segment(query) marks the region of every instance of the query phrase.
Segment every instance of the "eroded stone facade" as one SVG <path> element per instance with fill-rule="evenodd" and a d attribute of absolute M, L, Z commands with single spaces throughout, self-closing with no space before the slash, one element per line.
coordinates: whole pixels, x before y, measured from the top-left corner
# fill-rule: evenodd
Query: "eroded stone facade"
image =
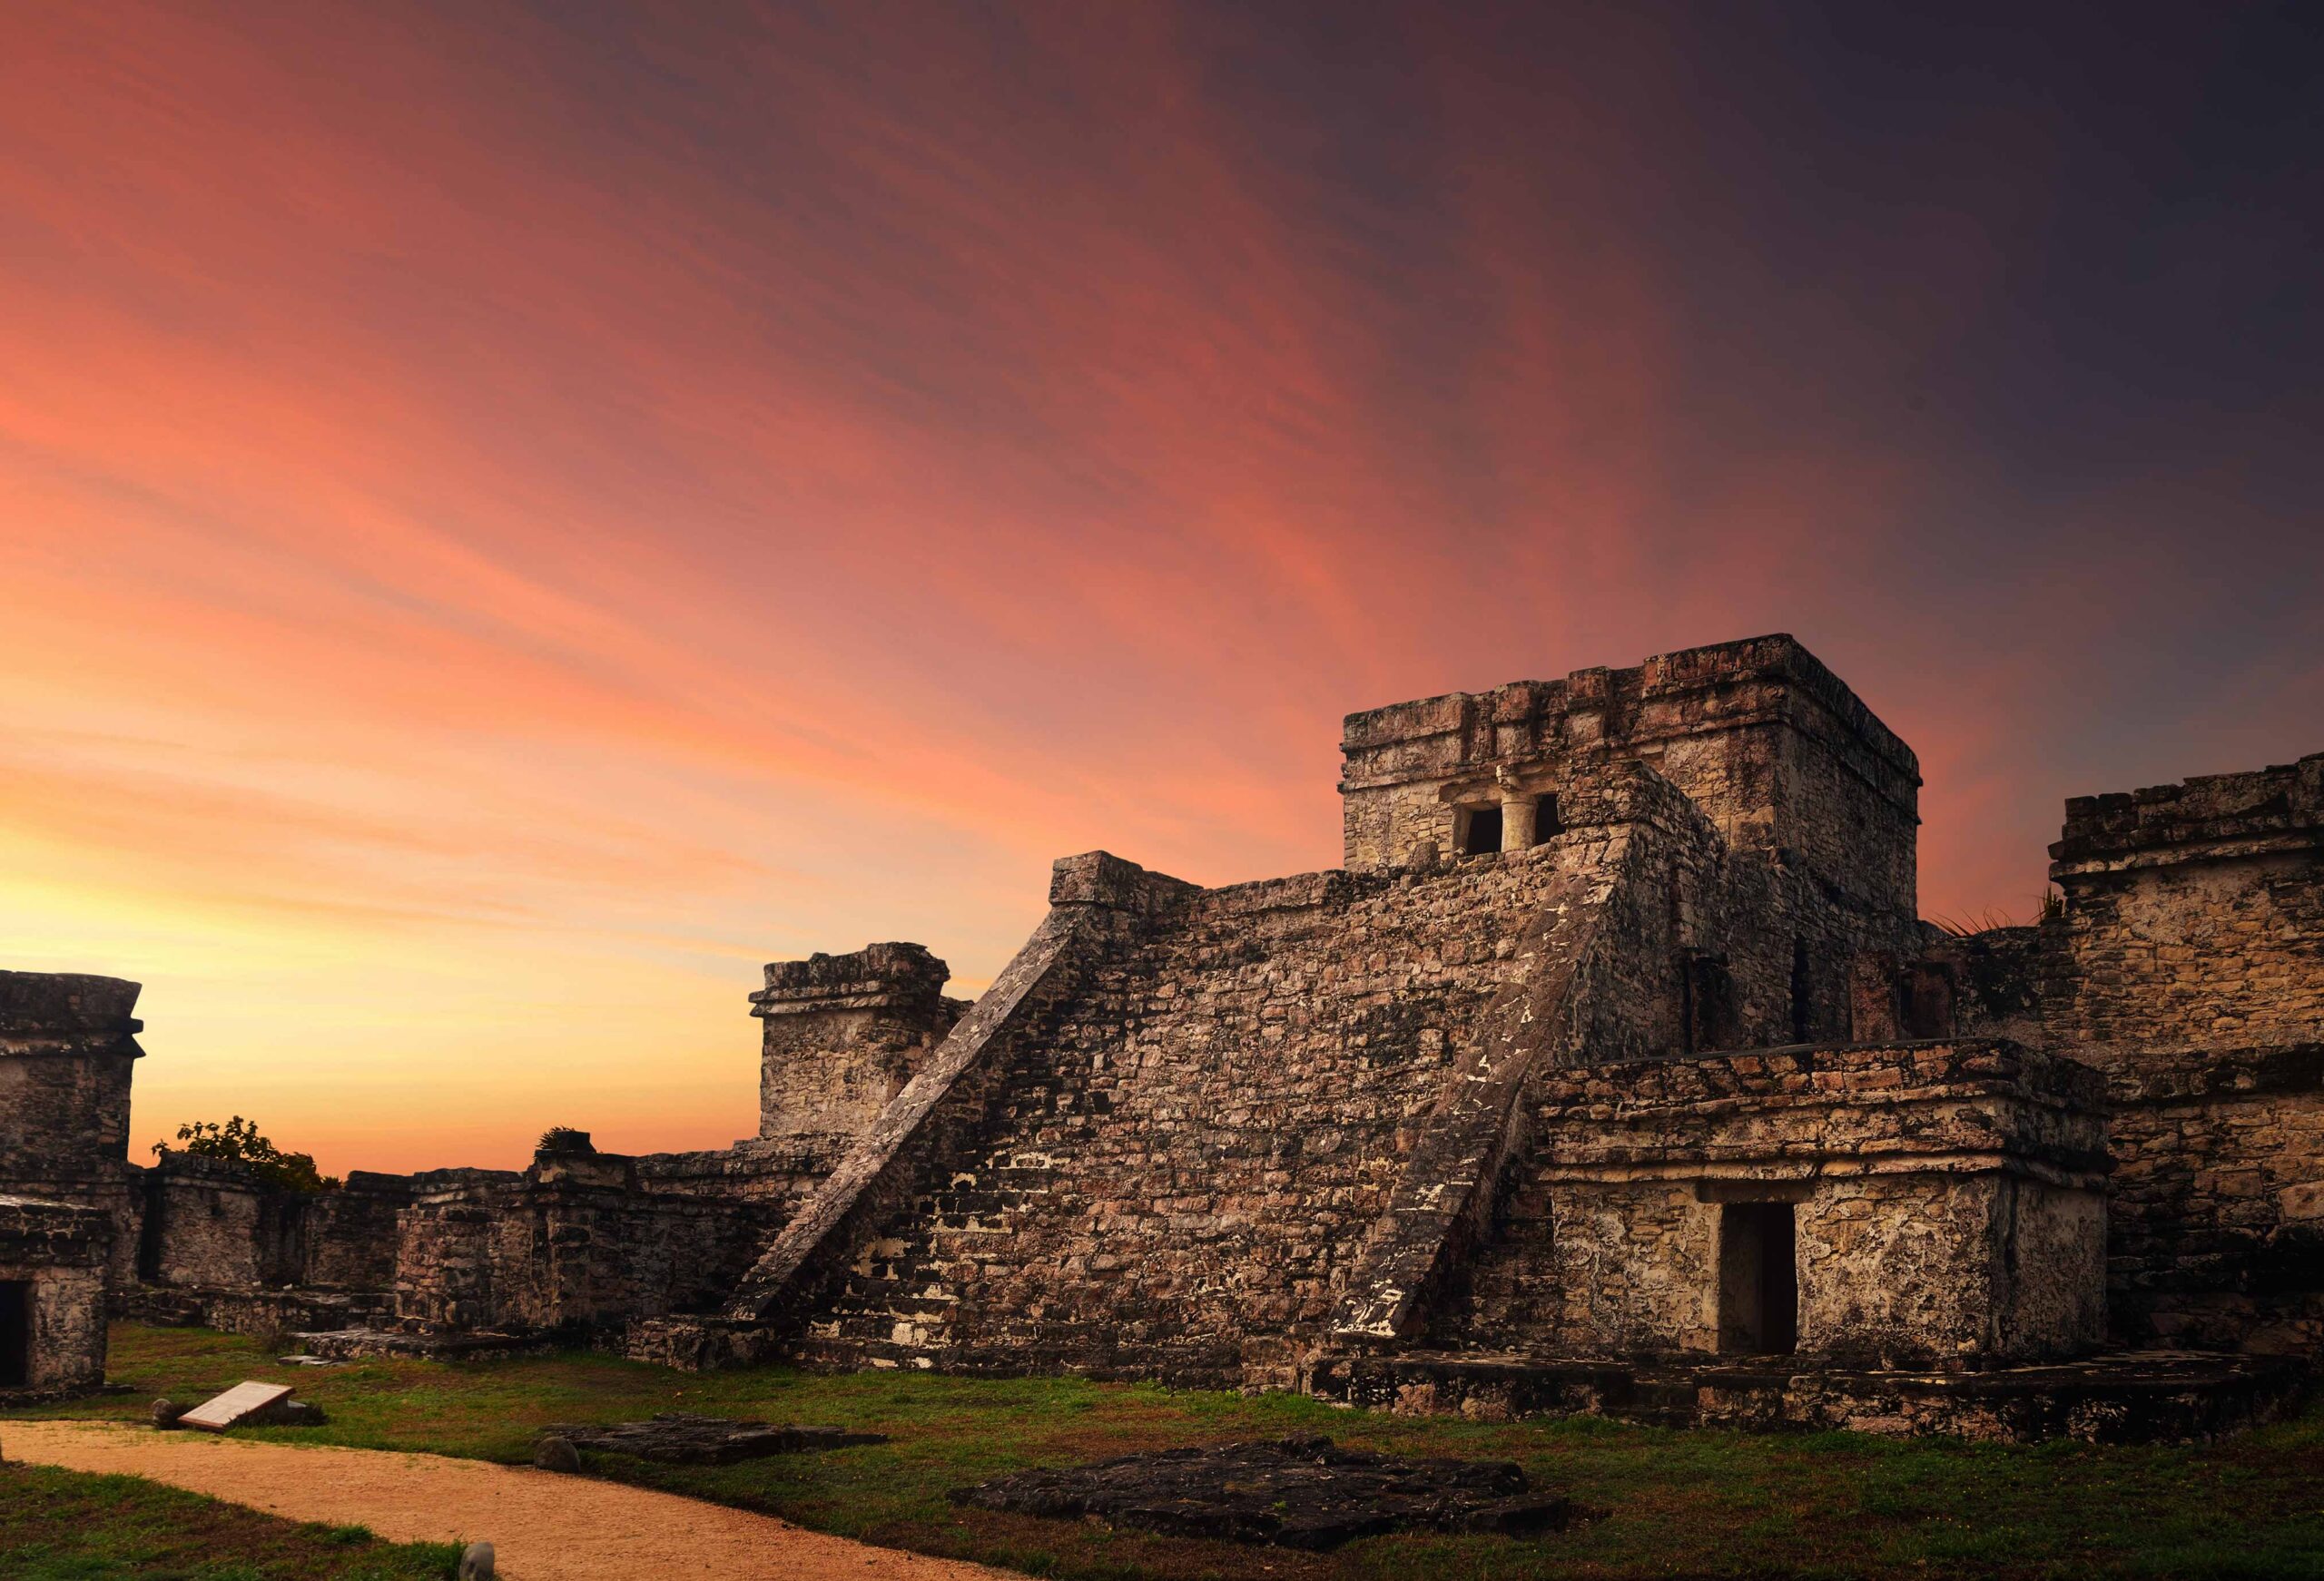
<path fill-rule="evenodd" d="M 101 1209 L 0 1194 L 0 1400 L 28 1400 L 84 1392 L 103 1384 L 106 1352 L 107 1263 L 113 1221 Z"/>
<path fill-rule="evenodd" d="M 566 1146 L 521 1171 L 351 1177 L 346 1191 L 299 1201 L 177 1157 L 141 1173 L 119 1158 L 134 988 L 16 990 L 41 1010 L 51 1055 L 0 1154 L 122 1198 L 143 1282 L 116 1298 L 256 1323 L 297 1299 L 350 1325 L 389 1311 L 411 1334 L 583 1333 L 679 1367 L 783 1355 L 821 1365 L 1072 1372 L 1315 1391 L 1400 1409 L 1600 1409 L 1696 1419 L 2120 1437 L 2214 1430 L 2274 1409 L 2285 1374 L 2259 1360 L 2127 1375 L 2106 1347 L 2164 1342 L 2312 1356 L 2324 1340 L 2324 760 L 2071 804 L 2053 870 L 2063 899 L 2040 925 L 1955 938 L 1915 916 L 1917 765 L 1910 751 L 1797 642 L 1774 636 L 1351 715 L 1345 728 L 1344 869 L 1206 889 L 1097 852 L 1057 863 L 1048 917 L 973 1007 L 943 998 L 944 963 L 908 943 L 770 965 L 751 1009 L 763 1024 L 759 1131 L 730 1149 L 626 1158 Z"/>

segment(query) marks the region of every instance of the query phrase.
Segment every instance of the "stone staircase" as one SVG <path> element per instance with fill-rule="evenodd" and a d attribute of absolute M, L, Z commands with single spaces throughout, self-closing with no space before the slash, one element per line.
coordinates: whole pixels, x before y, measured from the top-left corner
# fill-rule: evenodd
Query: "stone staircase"
<path fill-rule="evenodd" d="M 1000 1259 L 1027 1217 L 1055 1203 L 1058 1171 L 1032 1136 L 1051 1135 L 1071 1122 L 1076 1103 L 1071 1083 L 1055 1069 L 1016 1073 L 1000 1097 L 990 1148 L 938 1187 L 917 1196 L 888 1233 L 872 1239 L 859 1251 L 833 1302 L 808 1326 L 798 1343 L 799 1358 L 805 1365 L 840 1370 L 868 1368 L 930 1369 L 941 1362 L 950 1370 L 975 1370 L 974 1360 L 957 1353 L 955 1320 L 962 1304 L 961 1285 L 977 1283 L 973 1271 Z M 998 1338 L 989 1321 L 980 1324 L 988 1341 Z M 1011 1370 L 1024 1370 L 1021 1349 Z M 1029 1339 L 1039 1325 L 1021 1325 Z"/>

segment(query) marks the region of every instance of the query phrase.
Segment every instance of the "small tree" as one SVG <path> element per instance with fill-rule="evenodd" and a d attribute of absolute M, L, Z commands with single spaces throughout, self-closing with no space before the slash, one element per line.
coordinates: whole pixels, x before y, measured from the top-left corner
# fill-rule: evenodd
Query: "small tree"
<path fill-rule="evenodd" d="M 339 1177 L 320 1175 L 311 1154 L 284 1152 L 258 1132 L 254 1123 L 236 1115 L 226 1123 L 195 1122 L 182 1124 L 176 1133 L 183 1152 L 192 1155 L 229 1160 L 249 1165 L 264 1179 L 284 1190 L 310 1193 L 340 1189 Z M 167 1151 L 165 1144 L 156 1142 L 152 1150 L 158 1155 Z"/>
<path fill-rule="evenodd" d="M 553 1154 L 593 1154 L 595 1150 L 588 1132 L 571 1126 L 557 1125 L 548 1128 L 540 1135 L 536 1151 Z"/>

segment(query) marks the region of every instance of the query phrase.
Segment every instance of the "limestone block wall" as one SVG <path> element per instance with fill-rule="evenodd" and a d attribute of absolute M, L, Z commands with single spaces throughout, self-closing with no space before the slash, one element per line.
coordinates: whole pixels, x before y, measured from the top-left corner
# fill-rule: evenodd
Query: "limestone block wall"
<path fill-rule="evenodd" d="M 852 1137 L 866 1130 L 949 1031 L 967 1007 L 940 994 L 950 968 L 918 943 L 883 943 L 845 955 L 817 954 L 806 960 L 769 963 L 763 989 L 751 996 L 752 1014 L 763 1021 L 761 1137 L 822 1136 Z"/>
<path fill-rule="evenodd" d="M 414 1177 L 415 1199 L 400 1214 L 394 1284 L 399 1316 L 429 1326 L 524 1331 L 600 1327 L 713 1304 L 735 1284 L 769 1227 L 764 1213 L 749 1203 L 642 1191 L 632 1159 L 615 1154 L 544 1155 L 527 1172 L 448 1171 Z"/>
<path fill-rule="evenodd" d="M 2052 1045 L 2106 1072 L 2114 1107 L 2113 1322 L 2119 1339 L 2310 1351 L 2324 1344 L 2324 753 L 2288 765 L 2071 801 L 2051 873 L 2065 897 L 2063 914 L 2045 925 L 2043 1015 Z"/>
<path fill-rule="evenodd" d="M 11 1196 L 0 1198 L 0 1291 L 14 1301 L 30 1295 L 23 1315 L 30 1320 L 25 1354 L 0 1359 L 0 1399 L 75 1393 L 95 1389 L 103 1383 L 106 1355 L 105 1294 L 112 1217 L 100 1210 Z"/>
<path fill-rule="evenodd" d="M 1777 635 L 1659 655 L 1628 670 L 1581 670 L 1559 682 L 1519 682 L 1483 693 L 1456 693 L 1351 714 L 1344 722 L 1343 783 L 1346 865 L 1353 869 L 1403 865 L 1423 840 L 1452 851 L 1457 801 L 1498 800 L 1498 788 L 1558 790 L 1577 771 L 1610 760 L 1641 761 L 1679 787 L 1737 850 L 1785 851 L 1867 906 L 1912 915 L 1918 766 L 1914 755 L 1840 681 L 1792 637 Z"/>
<path fill-rule="evenodd" d="M 1910 955 L 1920 941 L 1915 913 L 1918 769 L 1914 754 L 1794 639 L 1774 636 L 1660 655 L 1633 669 L 1581 671 L 1559 682 L 1522 682 L 1488 692 L 1428 699 L 1349 716 L 1343 743 L 1346 862 L 1353 870 L 1408 864 L 1421 852 L 1455 850 L 1465 806 L 1531 799 L 1566 822 L 1578 789 L 1613 762 L 1649 766 L 1692 801 L 1738 859 L 1736 880 L 1755 862 L 1760 890 L 1750 929 L 1731 934 L 1718 948 L 1780 959 L 1780 996 L 1779 1029 L 1765 1042 L 1846 1040 L 1849 1036 L 1849 963 L 1867 949 Z"/>
<path fill-rule="evenodd" d="M 124 980 L 94 976 L 0 971 L 0 1191 L 96 1206 L 113 1221 L 109 1241 L 120 1277 L 132 1272 L 142 1208 L 127 1161 L 130 1091 L 134 1061 L 143 1054 L 134 1036 L 143 1025 L 133 1016 L 141 986 Z"/>
<path fill-rule="evenodd" d="M 1787 1050 L 1550 1071 L 1538 1083 L 1536 1143 L 1463 1289 L 1432 1331 L 1432 1342 L 1582 1355 L 1720 1350 L 1720 1225 L 1735 1203 L 1788 1203 L 1797 1225 L 1797 1350 L 1853 1365 L 1960 1368 L 2073 1354 L 2094 1346 L 2103 1334 L 2104 1122 L 2098 1077 L 2084 1069 L 2007 1043 Z"/>
<path fill-rule="evenodd" d="M 300 1208 L 248 1167 L 238 1163 L 168 1151 L 144 1174 L 146 1203 L 144 1243 L 140 1252 L 140 1277 L 162 1285 L 197 1287 L 281 1286 L 299 1281 L 302 1272 Z"/>
<path fill-rule="evenodd" d="M 842 1133 L 820 1132 L 743 1140 L 727 1149 L 638 1155 L 635 1162 L 642 1190 L 753 1203 L 781 1217 L 787 1217 L 840 1163 L 854 1138 Z"/>
<path fill-rule="evenodd" d="M 300 1285 L 329 1291 L 382 1291 L 391 1289 L 394 1281 L 400 1213 L 413 1199 L 413 1177 L 367 1171 L 351 1171 L 340 1190 L 314 1195 L 292 1204 L 300 1218 Z"/>
<path fill-rule="evenodd" d="M 1529 951 L 1545 907 L 1607 908 L 1651 830 L 1636 824 L 1582 828 L 1529 850 L 1458 859 L 1432 869 L 1326 873 L 1192 893 L 1108 941 L 1072 993 L 1032 1018 L 980 1127 L 949 1153 L 933 1185 L 872 1234 L 837 1301 L 811 1324 L 808 1354 L 826 1363 L 877 1362 L 1016 1372 L 1061 1370 L 1250 1384 L 1289 1384 L 1315 1344 L 1449 1082 L 1488 1057 L 1496 1004 L 1545 962 Z M 1667 880 L 1623 901 L 1621 928 L 1654 940 L 1588 963 L 1603 986 L 1585 1005 L 1564 996 L 1542 1009 L 1539 1036 L 1637 1054 L 1679 1037 L 1675 956 L 1684 899 Z M 1668 815 L 1702 823 L 1674 794 Z M 1632 785 L 1661 782 L 1631 769 Z"/>

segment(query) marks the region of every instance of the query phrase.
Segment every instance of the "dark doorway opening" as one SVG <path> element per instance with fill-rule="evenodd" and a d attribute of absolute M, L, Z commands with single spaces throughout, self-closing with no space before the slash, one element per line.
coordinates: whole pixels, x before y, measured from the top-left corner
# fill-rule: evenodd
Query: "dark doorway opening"
<path fill-rule="evenodd" d="M 31 1373 L 32 1313 L 32 1284 L 24 1281 L 0 1281 L 0 1388 L 21 1388 L 28 1382 Z"/>
<path fill-rule="evenodd" d="M 1724 1207 L 1720 1234 L 1719 1348 L 1723 1352 L 1745 1354 L 1785 1354 L 1796 1350 L 1797 1340 L 1797 1292 L 1795 1208 L 1791 1203 L 1738 1203 Z"/>
<path fill-rule="evenodd" d="M 1492 853 L 1502 850 L 1503 820 L 1502 810 L 1496 807 L 1464 810 L 1462 820 L 1461 849 L 1463 855 Z"/>
<path fill-rule="evenodd" d="M 1562 833 L 1563 827 L 1560 819 L 1558 798 L 1553 794 L 1542 794 L 1537 800 L 1534 835 L 1534 844 L 1540 844 Z"/>

